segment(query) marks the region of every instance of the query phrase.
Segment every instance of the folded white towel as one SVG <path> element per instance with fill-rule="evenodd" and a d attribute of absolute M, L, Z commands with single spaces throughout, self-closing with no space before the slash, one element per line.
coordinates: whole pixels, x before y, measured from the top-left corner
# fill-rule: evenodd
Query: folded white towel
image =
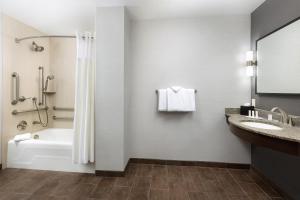
<path fill-rule="evenodd" d="M 165 89 L 159 89 L 158 92 L 158 111 L 167 111 L 167 90 Z"/>
<path fill-rule="evenodd" d="M 167 111 L 174 112 L 174 111 L 181 112 L 191 112 L 196 110 L 195 105 L 195 90 L 193 89 L 186 89 L 179 87 L 173 87 L 167 89 Z"/>
<path fill-rule="evenodd" d="M 18 142 L 26 140 L 30 140 L 31 138 L 31 133 L 27 133 L 23 134 L 20 134 L 15 136 L 14 139 L 15 142 Z"/>
<path fill-rule="evenodd" d="M 170 88 L 175 92 L 176 93 L 177 93 L 182 89 L 184 89 L 180 86 L 174 86 Z"/>

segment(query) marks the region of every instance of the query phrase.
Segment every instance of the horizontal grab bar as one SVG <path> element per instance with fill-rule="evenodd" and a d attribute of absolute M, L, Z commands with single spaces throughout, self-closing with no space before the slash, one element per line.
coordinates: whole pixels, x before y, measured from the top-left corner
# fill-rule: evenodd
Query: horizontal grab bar
<path fill-rule="evenodd" d="M 23 113 L 34 112 L 39 111 L 36 109 L 30 109 L 28 110 L 21 110 L 23 111 L 14 110 L 12 111 L 12 115 L 15 115 Z M 39 108 L 39 110 L 48 110 L 48 107 L 44 107 L 46 108 Z"/>
<path fill-rule="evenodd" d="M 53 116 L 53 120 L 68 120 L 73 121 L 73 117 L 61 117 Z"/>
<path fill-rule="evenodd" d="M 157 93 L 158 93 L 159 90 L 154 91 Z M 197 93 L 197 90 L 195 90 L 195 93 Z"/>
<path fill-rule="evenodd" d="M 68 107 L 59 107 L 53 106 L 53 110 L 57 110 L 66 111 L 74 111 L 74 108 Z"/>

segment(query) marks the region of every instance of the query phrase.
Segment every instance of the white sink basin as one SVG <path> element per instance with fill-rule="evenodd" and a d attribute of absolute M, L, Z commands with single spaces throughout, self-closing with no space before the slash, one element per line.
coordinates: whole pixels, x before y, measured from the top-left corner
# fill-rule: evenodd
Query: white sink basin
<path fill-rule="evenodd" d="M 241 124 L 251 127 L 256 128 L 262 129 L 273 130 L 282 130 L 282 128 L 278 126 L 264 123 L 256 122 L 250 122 L 246 121 L 248 122 L 241 122 Z"/>

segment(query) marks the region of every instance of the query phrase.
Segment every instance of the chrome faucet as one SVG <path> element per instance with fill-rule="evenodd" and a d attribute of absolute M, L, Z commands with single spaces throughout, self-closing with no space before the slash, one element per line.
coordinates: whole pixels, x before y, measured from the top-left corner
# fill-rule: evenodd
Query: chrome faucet
<path fill-rule="evenodd" d="M 281 118 L 282 123 L 286 124 L 290 124 L 291 120 L 290 120 L 288 115 L 285 111 L 278 107 L 275 107 L 271 109 L 271 112 L 273 112 L 277 111 L 279 114 L 280 112 Z"/>

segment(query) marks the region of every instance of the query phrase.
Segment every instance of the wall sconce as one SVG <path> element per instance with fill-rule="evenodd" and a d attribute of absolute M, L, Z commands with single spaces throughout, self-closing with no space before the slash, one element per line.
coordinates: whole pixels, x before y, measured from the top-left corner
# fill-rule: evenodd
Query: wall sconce
<path fill-rule="evenodd" d="M 252 51 L 248 51 L 246 54 L 246 73 L 248 77 L 253 77 L 254 75 L 254 67 L 256 66 L 256 62 L 254 56 L 254 52 Z"/>

